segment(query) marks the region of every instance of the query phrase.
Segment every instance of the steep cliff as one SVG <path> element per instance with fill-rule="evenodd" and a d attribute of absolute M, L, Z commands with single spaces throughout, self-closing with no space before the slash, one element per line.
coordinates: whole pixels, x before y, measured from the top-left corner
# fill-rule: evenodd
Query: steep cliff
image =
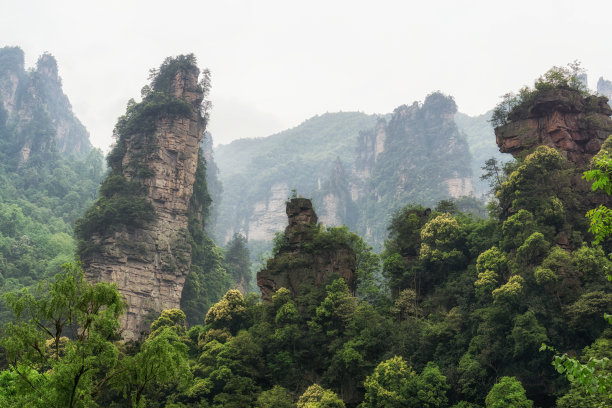
<path fill-rule="evenodd" d="M 310 197 L 324 225 L 346 225 L 360 234 L 365 235 L 371 244 L 383 244 L 390 213 L 408 203 L 421 203 L 431 205 L 442 199 L 473 194 L 472 161 L 465 136 L 459 131 L 454 121 L 456 106 L 452 98 L 437 92 L 428 96 L 422 104 L 416 103 L 398 107 L 393 114 L 380 116 L 355 113 L 329 113 L 309 119 L 297 127 L 263 139 L 242 139 L 217 148 L 217 157 L 224 189 L 224 195 L 216 230 L 218 239 L 225 243 L 236 231 L 245 235 L 254 249 L 253 241 L 271 241 L 275 232 L 284 227 L 282 213 L 285 200 L 293 189 L 305 196 Z"/>
<path fill-rule="evenodd" d="M 437 92 L 427 96 L 422 105 L 415 101 L 411 106 L 403 105 L 395 109 L 388 123 L 381 121 L 374 130 L 362 133 L 358 156 L 360 159 L 355 164 L 356 183 L 364 186 L 353 195 L 361 212 L 359 217 L 358 230 L 373 242 L 380 242 L 384 239 L 389 215 L 399 208 L 409 203 L 418 203 L 431 206 L 441 199 L 471 195 L 473 191 L 472 182 L 471 157 L 465 136 L 458 130 L 454 118 L 457 108 L 453 98 Z"/>
<path fill-rule="evenodd" d="M 205 166 L 200 144 L 206 125 L 206 115 L 201 105 L 208 88 L 208 74 L 198 83 L 199 73 L 193 54 L 167 59 L 155 73 L 150 86 L 143 88 L 143 99 L 141 103 L 129 102 L 126 114 L 120 118 L 115 129 L 116 145 L 107 158 L 111 171 L 100 190 L 100 197 L 76 227 L 80 242 L 79 250 L 88 281 L 114 281 L 127 302 L 127 312 L 121 320 L 125 339 L 136 339 L 146 327 L 146 319 L 164 309 L 179 308 L 185 281 L 192 270 L 192 253 L 195 244 L 201 237 L 210 201 L 205 182 Z"/>
<path fill-rule="evenodd" d="M 286 221 L 283 214 L 286 200 L 294 189 L 304 195 L 312 196 L 316 208 L 323 209 L 323 197 L 328 193 L 323 191 L 334 172 L 335 160 L 339 157 L 346 171 L 346 177 L 350 178 L 350 170 L 355 159 L 359 131 L 375 125 L 378 117 L 357 112 L 328 113 L 308 119 L 298 126 L 266 138 L 237 140 L 228 145 L 216 147 L 215 158 L 219 168 L 219 174 L 224 190 L 216 230 L 216 236 L 220 242 L 227 242 L 236 231 L 247 237 L 249 241 L 271 241 L 276 231 L 283 229 Z"/>
<path fill-rule="evenodd" d="M 317 225 L 318 218 L 312 207 L 311 201 L 303 198 L 294 198 L 286 203 L 286 213 L 289 221 L 282 238 L 276 245 L 274 257 L 268 260 L 266 267 L 257 274 L 257 283 L 261 290 L 263 300 L 267 301 L 275 291 L 283 287 L 289 290 L 295 298 L 305 293 L 311 288 L 323 286 L 331 278 L 335 276 L 343 278 L 351 290 L 355 290 L 355 282 L 356 256 L 354 250 L 341 243 L 330 241 L 324 239 L 325 233 Z"/>
<path fill-rule="evenodd" d="M 10 140 L 4 141 L 10 145 L 14 155 L 13 165 L 20 166 L 27 162 L 32 156 L 54 152 L 84 156 L 91 149 L 88 132 L 78 119 L 74 116 L 69 100 L 62 90 L 56 59 L 51 54 L 44 54 L 39 58 L 35 69 L 25 70 L 23 51 L 17 47 L 5 47 L 0 49 L 0 109 L 4 111 L 0 116 L 3 125 L 10 129 Z"/>
<path fill-rule="evenodd" d="M 571 89 L 555 88 L 537 93 L 532 101 L 521 109 L 515 110 L 508 115 L 508 123 L 500 126 L 495 129 L 496 140 L 501 152 L 515 155 L 523 155 L 538 146 L 543 145 L 556 148 L 571 162 L 579 166 L 585 166 L 600 149 L 602 144 L 612 132 L 612 111 L 605 96 L 584 96 L 579 90 Z"/>

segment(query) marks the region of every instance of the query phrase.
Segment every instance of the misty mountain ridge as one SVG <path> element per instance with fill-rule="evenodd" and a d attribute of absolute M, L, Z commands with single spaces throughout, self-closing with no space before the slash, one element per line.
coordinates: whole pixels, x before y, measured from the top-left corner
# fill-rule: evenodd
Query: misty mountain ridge
<path fill-rule="evenodd" d="M 220 243 L 227 240 L 236 232 L 244 233 L 251 241 L 270 241 L 276 232 L 283 228 L 284 218 L 283 213 L 284 203 L 292 190 L 305 197 L 311 197 L 322 222 L 327 225 L 347 225 L 376 244 L 384 240 L 386 224 L 393 211 L 408 203 L 420 203 L 431 205 L 442 199 L 465 196 L 476 198 L 485 195 L 490 187 L 480 180 L 485 159 L 493 157 L 506 162 L 511 158 L 498 152 L 492 127 L 489 122 L 490 112 L 474 117 L 457 112 L 452 97 L 434 92 L 423 102 L 397 108 L 395 112 L 383 115 L 370 115 L 359 112 L 340 112 L 317 115 L 288 130 L 263 138 L 245 138 L 215 147 L 214 152 L 223 191 L 215 232 Z M 446 153 L 436 157 L 438 150 Z M 466 203 L 472 210 L 475 205 Z M 445 167 L 440 173 L 435 169 Z"/>

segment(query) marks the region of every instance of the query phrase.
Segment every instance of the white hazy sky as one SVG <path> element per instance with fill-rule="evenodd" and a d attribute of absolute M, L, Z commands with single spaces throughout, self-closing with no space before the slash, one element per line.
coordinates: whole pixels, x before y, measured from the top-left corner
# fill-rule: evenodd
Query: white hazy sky
<path fill-rule="evenodd" d="M 476 116 L 495 106 L 500 95 L 530 83 L 549 68 L 579 59 L 587 70 L 592 88 L 600 76 L 612 79 L 612 1 L 517 0 L 507 1 L 324 0 L 293 1 L 289 0 L 150 1 L 122 0 L 0 0 L 0 46 L 20 46 L 26 53 L 26 65 L 31 67 L 45 50 L 56 56 L 64 87 L 75 112 L 91 133 L 92 144 L 107 150 L 112 141 L 112 129 L 130 97 L 137 98 L 151 68 L 159 66 L 165 57 L 194 52 L 201 67 L 208 67 L 212 73 L 211 99 L 214 105 L 209 128 L 217 145 L 237 138 L 265 136 L 296 125 L 314 115 L 334 110 L 388 113 L 398 105 L 422 99 L 435 89 L 454 96 L 460 111 Z"/>

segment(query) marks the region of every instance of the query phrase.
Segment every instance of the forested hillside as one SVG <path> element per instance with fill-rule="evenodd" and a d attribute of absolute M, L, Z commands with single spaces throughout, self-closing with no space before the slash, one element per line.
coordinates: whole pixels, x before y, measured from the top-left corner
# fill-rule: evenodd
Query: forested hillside
<path fill-rule="evenodd" d="M 375 126 L 377 116 L 354 112 L 342 112 L 340 113 L 327 113 L 307 120 L 295 128 L 261 139 L 242 139 L 225 146 L 219 146 L 215 151 L 215 159 L 219 169 L 219 175 L 223 188 L 223 197 L 216 229 L 218 239 L 223 242 L 230 238 L 234 232 L 248 233 L 249 240 L 271 240 L 275 232 L 283 229 L 284 219 L 282 211 L 286 199 L 294 188 L 302 194 L 311 194 L 317 191 L 329 177 L 334 168 L 334 164 L 337 158 L 349 170 L 357 154 L 359 131 Z"/>
<path fill-rule="evenodd" d="M 468 144 L 452 117 L 457 110 L 452 98 L 435 92 L 424 103 L 400 106 L 386 119 L 354 114 L 370 126 L 356 136 L 355 168 L 346 166 L 347 149 L 325 151 L 329 174 L 317 187 L 322 206 L 285 189 L 277 198 L 282 225 L 256 281 L 262 293 L 250 293 L 247 237 L 233 235 L 225 250 L 214 245 L 205 228 L 210 208 L 205 153 L 200 144 L 208 118 L 206 98 L 210 78 L 204 70 L 202 80 L 193 54 L 166 59 L 143 89 L 141 102 L 130 101 L 115 130 L 116 144 L 107 159 L 110 168 L 96 199 L 76 226 L 85 274 L 78 263 L 66 263 L 56 275 L 57 264 L 73 249 L 70 224 L 83 206 L 65 206 L 69 202 L 86 203 L 88 187 L 103 175 L 97 151 L 80 160 L 50 148 L 1 167 L 3 187 L 0 204 L 0 261 L 4 291 L 41 281 L 36 287 L 8 291 L 2 296 L 12 320 L 0 331 L 0 407 L 120 407 L 183 408 L 207 407 L 388 408 L 606 407 L 611 405 L 612 309 L 611 276 L 612 227 L 612 111 L 605 97 L 590 94 L 580 83 L 577 70 L 555 67 L 517 94 L 509 94 L 492 113 L 496 143 L 514 159 L 503 166 L 492 160 L 484 177 L 493 191 L 486 220 L 461 211 L 461 201 L 445 199 L 444 191 L 466 189 L 471 171 Z M 386 238 L 379 253 L 345 226 L 325 226 L 319 222 L 332 206 L 328 196 L 348 197 L 378 222 Z M 291 157 L 293 167 L 275 168 L 268 181 L 282 182 L 280 170 L 295 178 L 303 157 L 289 153 L 301 139 L 297 128 L 294 141 L 277 155 Z M 241 168 L 265 172 L 274 161 L 262 151 L 259 159 Z M 351 171 L 364 182 L 365 201 L 351 191 Z M 332 117 L 322 118 L 322 141 L 335 134 Z M 8 120 L 0 128 L 0 140 L 15 140 Z M 400 208 L 382 215 L 371 212 L 377 203 Z M 420 191 L 418 182 L 430 176 L 432 186 Z M 165 299 L 169 295 L 176 306 L 163 310 Z M 312 146 L 310 166 L 314 173 L 316 150 Z M 407 194 L 421 201 L 405 205 Z M 232 281 L 237 285 L 215 301 Z M 247 157 L 240 157 L 233 166 L 244 166 Z M 436 167 L 438 161 L 462 158 Z M 245 179 L 243 197 L 250 192 Z"/>
<path fill-rule="evenodd" d="M 472 118 L 463 115 L 460 122 L 472 136 L 467 138 L 453 120 L 457 108 L 452 98 L 437 92 L 426 97 L 424 101 L 398 107 L 392 114 L 375 116 L 358 113 L 329 113 L 309 119 L 297 127 L 266 138 L 238 140 L 215 150 L 223 192 L 219 218 L 215 227 L 217 240 L 224 242 L 235 232 L 243 233 L 257 253 L 263 242 L 270 242 L 276 232 L 283 228 L 283 203 L 292 190 L 312 198 L 322 222 L 327 225 L 345 225 L 365 236 L 368 242 L 382 246 L 390 213 L 409 203 L 432 205 L 442 199 L 474 195 L 473 178 L 478 179 L 487 154 L 497 152 L 491 127 L 484 117 Z M 479 212 L 477 200 L 463 200 L 458 205 Z M 478 182 L 480 194 L 487 190 L 486 183 Z M 471 157 L 470 149 L 477 151 L 479 163 Z"/>
<path fill-rule="evenodd" d="M 94 199 L 104 170 L 102 152 L 91 148 L 86 130 L 73 115 L 67 98 L 62 91 L 55 60 L 49 53 L 41 56 L 35 70 L 25 71 L 23 50 L 15 47 L 0 48 L 0 293 L 33 285 L 41 279 L 50 278 L 59 272 L 62 264 L 74 259 L 75 243 L 73 237 L 74 222 Z M 9 317 L 2 308 L 0 321 L 6 322 Z"/>

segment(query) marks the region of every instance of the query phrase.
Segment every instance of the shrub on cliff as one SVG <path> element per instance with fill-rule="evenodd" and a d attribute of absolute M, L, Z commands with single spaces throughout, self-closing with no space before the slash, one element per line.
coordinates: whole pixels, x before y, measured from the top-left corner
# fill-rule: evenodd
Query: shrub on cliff
<path fill-rule="evenodd" d="M 533 88 L 525 86 L 519 90 L 518 94 L 512 93 L 508 93 L 502 96 L 502 101 L 495 107 L 490 121 L 495 128 L 504 125 L 525 115 L 530 106 L 537 97 L 548 91 L 555 89 L 561 89 L 577 91 L 583 96 L 589 96 L 590 94 L 586 86 L 580 78 L 584 73 L 584 69 L 580 67 L 580 63 L 576 61 L 569 64 L 565 67 L 554 66 L 536 80 Z"/>

